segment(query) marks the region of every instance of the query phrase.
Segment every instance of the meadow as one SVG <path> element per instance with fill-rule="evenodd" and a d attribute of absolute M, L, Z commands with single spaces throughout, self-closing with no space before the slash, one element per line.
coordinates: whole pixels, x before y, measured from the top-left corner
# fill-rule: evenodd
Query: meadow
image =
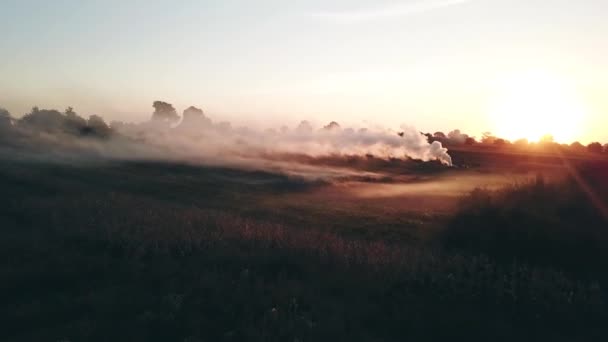
<path fill-rule="evenodd" d="M 601 340 L 607 332 L 606 222 L 578 185 L 563 172 L 559 178 L 553 166 L 542 169 L 515 167 L 507 173 L 489 167 L 394 172 L 381 179 L 312 180 L 286 174 L 164 162 L 103 160 L 75 163 L 7 158 L 0 165 L 2 196 L 0 205 L 2 302 L 3 340 L 10 341 L 218 341 L 314 341 L 329 340 L 381 341 L 467 339 L 472 340 Z M 599 196 L 606 196 L 605 163 L 578 165 Z"/>
<path fill-rule="evenodd" d="M 190 342 L 251 341 L 255 342 L 546 341 L 608 341 L 608 43 L 608 0 L 567 1 L 395 0 L 257 1 L 253 0 L 151 1 L 0 1 L 0 342 Z"/>

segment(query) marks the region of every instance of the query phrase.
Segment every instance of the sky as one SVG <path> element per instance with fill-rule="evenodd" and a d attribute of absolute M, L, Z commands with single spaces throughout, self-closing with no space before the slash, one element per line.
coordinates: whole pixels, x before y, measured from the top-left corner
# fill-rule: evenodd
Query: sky
<path fill-rule="evenodd" d="M 303 1 L 267 0 L 176 1 L 154 0 L 57 1 L 0 0 L 0 105 L 18 117 L 34 106 L 62 109 L 71 106 L 80 114 L 101 114 L 106 120 L 141 121 L 150 118 L 154 99 L 172 103 L 180 111 L 191 105 L 201 107 L 216 121 L 224 120 L 262 127 L 298 124 L 304 118 L 320 126 L 334 119 L 344 125 L 396 127 L 404 123 L 425 131 L 448 131 L 456 128 L 478 137 L 485 131 L 502 133 L 516 139 L 520 123 L 539 126 L 556 120 L 560 123 L 548 125 L 561 140 L 608 141 L 608 19 L 608 0 L 313 0 Z M 521 111 L 515 116 L 506 111 L 515 108 Z M 525 134 L 535 135 L 540 127 Z"/>

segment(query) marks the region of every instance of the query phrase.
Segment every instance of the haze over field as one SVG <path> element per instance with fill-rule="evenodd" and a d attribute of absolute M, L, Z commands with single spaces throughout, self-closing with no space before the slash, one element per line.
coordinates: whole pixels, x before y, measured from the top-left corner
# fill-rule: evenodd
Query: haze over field
<path fill-rule="evenodd" d="M 0 323 L 0 341 L 110 341 L 147 342 L 258 341 L 263 342 L 358 341 L 608 341 L 608 43 L 608 1 L 604 0 L 80 0 L 0 0 Z"/>

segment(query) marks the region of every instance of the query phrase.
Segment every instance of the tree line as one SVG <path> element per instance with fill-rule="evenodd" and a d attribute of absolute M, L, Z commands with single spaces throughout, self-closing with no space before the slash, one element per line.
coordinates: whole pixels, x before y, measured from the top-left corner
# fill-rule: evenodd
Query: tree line
<path fill-rule="evenodd" d="M 516 149 L 523 150 L 540 149 L 557 148 L 562 151 L 574 153 L 608 154 L 608 143 L 603 145 L 599 142 L 594 142 L 584 145 L 578 141 L 568 144 L 562 144 L 555 142 L 553 136 L 549 135 L 545 135 L 536 143 L 524 138 L 513 141 L 503 138 L 498 137 L 490 132 L 484 132 L 479 140 L 474 137 L 464 133 L 457 129 L 446 134 L 440 131 L 433 133 L 423 133 L 429 142 L 438 141 L 444 146 L 452 147 L 461 145 L 468 146 L 478 145 L 481 146 L 488 146 L 503 149 Z"/>
<path fill-rule="evenodd" d="M 0 108 L 0 132 L 6 138 L 10 132 L 25 130 L 53 134 L 61 133 L 76 136 L 106 138 L 117 132 L 138 125 L 115 121 L 107 124 L 101 116 L 91 115 L 86 119 L 76 113 L 72 107 L 68 107 L 64 112 L 52 109 L 41 109 L 34 106 L 31 111 L 25 114 L 19 119 L 14 118 L 6 109 Z M 455 129 L 446 134 L 440 131 L 432 133 L 420 133 L 426 136 L 429 143 L 437 141 L 446 147 L 479 145 L 505 149 L 513 149 L 526 150 L 535 149 L 558 148 L 562 151 L 574 153 L 608 154 L 608 144 L 603 145 L 599 142 L 592 142 L 586 145 L 576 141 L 570 144 L 558 144 L 551 135 L 546 135 L 538 142 L 531 142 L 526 139 L 511 141 L 496 136 L 490 132 L 484 132 L 479 140 L 459 130 Z M 192 106 L 184 110 L 181 117 L 172 104 L 162 101 L 154 101 L 152 105 L 154 110 L 149 121 L 144 124 L 156 127 L 175 127 L 182 131 L 187 130 L 194 131 L 207 127 L 213 126 L 212 119 L 206 117 L 202 109 Z M 312 131 L 312 126 L 306 121 L 302 121 L 295 131 Z M 213 127 L 222 130 L 231 130 L 231 125 L 227 122 L 220 122 Z M 323 129 L 330 130 L 340 128 L 339 124 L 333 121 Z M 281 127 L 282 132 L 287 127 Z"/>

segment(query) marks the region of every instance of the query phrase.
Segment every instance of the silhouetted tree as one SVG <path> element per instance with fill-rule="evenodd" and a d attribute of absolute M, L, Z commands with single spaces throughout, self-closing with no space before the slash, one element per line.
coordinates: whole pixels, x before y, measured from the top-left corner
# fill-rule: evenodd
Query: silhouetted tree
<path fill-rule="evenodd" d="M 18 122 L 20 126 L 33 130 L 51 132 L 59 132 L 65 130 L 65 118 L 59 111 L 42 109 L 41 111 L 38 107 L 33 107 L 30 113 L 25 114 Z"/>
<path fill-rule="evenodd" d="M 0 108 L 0 129 L 4 129 L 12 127 L 12 123 L 11 116 L 8 110 L 4 109 L 5 108 Z"/>
<path fill-rule="evenodd" d="M 584 145 L 577 141 L 576 141 L 569 145 L 570 150 L 574 152 L 583 152 L 587 149 L 586 148 Z"/>
<path fill-rule="evenodd" d="M 68 107 L 65 112 L 65 120 L 64 124 L 65 128 L 64 129 L 66 133 L 77 135 L 83 133 L 87 126 L 87 121 L 83 118 L 77 115 L 77 114 L 72 107 Z"/>
<path fill-rule="evenodd" d="M 305 120 L 303 122 L 302 120 L 298 126 L 297 125 L 296 131 L 299 133 L 311 133 L 313 129 L 309 122 Z"/>
<path fill-rule="evenodd" d="M 469 137 L 467 134 L 462 133 L 459 129 L 455 129 L 455 130 L 449 132 L 448 135 L 448 143 L 456 145 L 464 144 Z"/>
<path fill-rule="evenodd" d="M 87 130 L 89 134 L 99 137 L 107 137 L 111 135 L 111 130 L 109 126 L 105 122 L 101 116 L 95 115 L 91 115 L 87 122 Z"/>
<path fill-rule="evenodd" d="M 483 132 L 481 142 L 484 144 L 494 144 L 494 143 L 497 138 L 490 132 Z"/>
<path fill-rule="evenodd" d="M 507 141 L 505 139 L 499 138 L 494 140 L 493 144 L 499 147 L 503 147 L 503 146 L 507 145 Z"/>
<path fill-rule="evenodd" d="M 436 132 L 432 135 L 436 138 L 439 139 L 445 139 L 447 138 L 445 134 L 442 132 Z"/>
<path fill-rule="evenodd" d="M 470 145 L 468 146 L 476 144 L 477 142 L 474 137 L 467 137 L 464 142 L 465 145 Z"/>
<path fill-rule="evenodd" d="M 200 118 L 205 118 L 205 116 L 203 110 L 194 106 L 191 106 L 184 110 L 183 115 L 183 119 L 186 120 L 190 120 L 194 121 Z"/>
<path fill-rule="evenodd" d="M 13 126 L 11 117 L 9 112 L 5 108 L 0 108 L 0 143 L 6 142 L 12 140 Z"/>
<path fill-rule="evenodd" d="M 427 132 L 427 133 L 420 132 L 420 134 L 424 135 L 427 139 L 427 142 L 430 144 L 436 140 L 432 134 Z M 404 131 L 403 134 L 405 134 Z"/>
<path fill-rule="evenodd" d="M 172 104 L 166 102 L 160 101 L 156 101 L 152 104 L 155 110 L 152 116 L 152 120 L 163 122 L 170 124 L 177 122 L 180 118 Z"/>
<path fill-rule="evenodd" d="M 593 142 L 588 145 L 587 146 L 587 150 L 592 153 L 602 153 L 603 149 L 602 145 L 598 142 Z"/>
<path fill-rule="evenodd" d="M 183 119 L 179 127 L 183 129 L 192 130 L 197 130 L 200 128 L 211 127 L 212 123 L 211 119 L 207 118 L 204 114 L 203 110 L 193 106 L 191 106 L 185 110 L 184 109 L 183 115 Z"/>
<path fill-rule="evenodd" d="M 341 128 L 339 124 L 337 122 L 333 121 L 327 125 L 322 128 L 325 130 L 331 131 L 335 130 L 339 130 Z"/>

